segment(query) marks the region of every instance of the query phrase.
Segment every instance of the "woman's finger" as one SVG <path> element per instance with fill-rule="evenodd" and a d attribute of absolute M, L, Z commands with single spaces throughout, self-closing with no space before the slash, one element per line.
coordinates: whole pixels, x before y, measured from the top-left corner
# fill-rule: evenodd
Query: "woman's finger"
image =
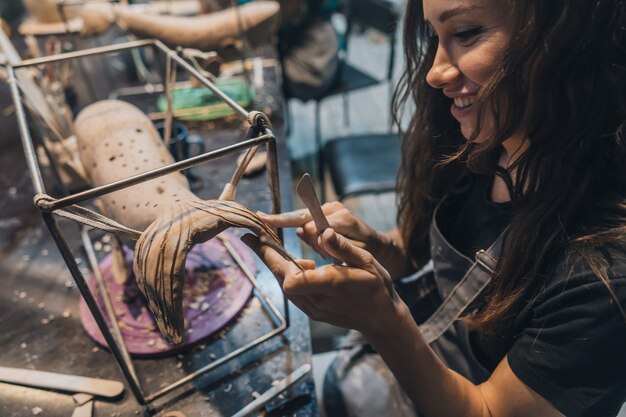
<path fill-rule="evenodd" d="M 313 220 L 308 208 L 301 209 L 279 214 L 269 214 L 259 211 L 256 214 L 269 224 L 275 227 L 300 227 Z M 340 202 L 329 202 L 322 205 L 322 210 L 327 217 L 345 207 Z"/>
<path fill-rule="evenodd" d="M 259 257 L 278 280 L 282 287 L 285 276 L 292 275 L 297 275 L 301 274 L 302 270 L 292 262 L 286 259 L 274 249 L 267 245 L 261 243 L 257 237 L 251 234 L 247 234 L 241 237 L 241 239 L 244 243 L 254 250 Z"/>
<path fill-rule="evenodd" d="M 283 283 L 283 289 L 288 296 L 301 295 L 310 295 L 326 293 L 331 293 L 336 289 L 337 283 L 342 282 L 349 274 L 348 268 L 341 266 L 327 265 L 316 269 L 308 270 L 296 277 L 292 276 L 286 278 Z"/>
<path fill-rule="evenodd" d="M 389 274 L 369 252 L 351 243 L 350 240 L 337 233 L 332 229 L 328 229 L 319 237 L 320 244 L 329 255 L 342 261 L 348 266 L 364 269 L 379 274 L 384 277 L 389 277 Z"/>
<path fill-rule="evenodd" d="M 372 256 L 368 252 L 355 246 L 345 237 L 337 233 L 332 229 L 327 229 L 319 238 L 318 240 L 321 246 L 331 255 L 341 260 L 346 263 L 346 265 L 364 269 Z"/>
<path fill-rule="evenodd" d="M 312 220 L 310 212 L 306 209 L 301 209 L 279 214 L 268 214 L 258 211 L 256 214 L 267 223 L 274 227 L 300 227 Z"/>
<path fill-rule="evenodd" d="M 314 260 L 304 259 L 297 259 L 298 264 L 304 269 L 306 270 L 310 270 L 315 269 L 316 265 Z"/>
<path fill-rule="evenodd" d="M 318 241 L 318 232 L 315 224 L 312 220 L 296 231 L 297 235 L 306 243 L 322 256 L 325 259 L 329 258 L 329 256 L 323 248 L 319 246 Z"/>

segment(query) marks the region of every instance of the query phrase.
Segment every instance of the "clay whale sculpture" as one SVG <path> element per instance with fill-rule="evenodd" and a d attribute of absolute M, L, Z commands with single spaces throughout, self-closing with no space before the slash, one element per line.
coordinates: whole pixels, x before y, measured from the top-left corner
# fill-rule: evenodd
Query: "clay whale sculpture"
<path fill-rule="evenodd" d="M 211 13 L 188 17 L 184 16 L 162 15 L 145 13 L 123 5 L 100 3 L 86 4 L 80 12 L 83 19 L 83 34 L 89 35 L 101 33 L 115 22 L 123 29 L 141 37 L 158 39 L 170 46 L 179 46 L 207 51 L 219 49 L 238 44 L 240 37 L 240 26 L 247 35 L 248 40 L 255 46 L 262 42 L 267 42 L 276 29 L 280 6 L 278 2 L 272 1 L 254 1 L 240 6 Z"/>
<path fill-rule="evenodd" d="M 255 214 L 239 203 L 228 199 L 202 200 L 190 191 L 186 178 L 180 173 L 172 173 L 102 196 L 105 214 L 119 223 L 142 232 L 135 246 L 134 272 L 141 290 L 145 296 L 161 333 L 172 344 L 182 343 L 185 334 L 182 301 L 186 256 L 193 245 L 207 241 L 226 229 L 233 227 L 244 227 L 256 234 L 262 242 L 274 248 L 287 259 L 296 262 L 284 249 L 276 233 Z M 157 131 L 146 115 L 129 103 L 113 100 L 108 100 L 92 104 L 80 112 L 74 124 L 81 159 L 94 186 L 103 185 L 173 163 L 173 159 L 162 142 Z M 234 195 L 234 191 L 230 190 L 226 195 Z"/>

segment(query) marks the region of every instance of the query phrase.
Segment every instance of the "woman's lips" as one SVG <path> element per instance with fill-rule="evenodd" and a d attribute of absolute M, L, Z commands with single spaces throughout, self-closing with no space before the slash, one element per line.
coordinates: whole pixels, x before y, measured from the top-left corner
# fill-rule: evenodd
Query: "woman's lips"
<path fill-rule="evenodd" d="M 474 110 L 475 106 L 475 96 L 471 96 L 467 97 L 458 97 L 454 99 L 451 108 L 451 113 L 456 119 L 460 119 L 465 117 L 470 114 Z"/>

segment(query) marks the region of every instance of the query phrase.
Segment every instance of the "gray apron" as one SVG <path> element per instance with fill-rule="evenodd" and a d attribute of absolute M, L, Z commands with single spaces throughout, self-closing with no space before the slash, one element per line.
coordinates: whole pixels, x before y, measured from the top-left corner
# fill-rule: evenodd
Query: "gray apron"
<path fill-rule="evenodd" d="M 424 338 L 436 354 L 452 369 L 477 384 L 486 380 L 490 374 L 475 357 L 470 345 L 468 329 L 459 318 L 468 311 L 473 302 L 491 280 L 502 246 L 504 231 L 489 248 L 477 252 L 474 261 L 459 252 L 444 238 L 437 224 L 438 207 L 435 211 L 430 230 L 431 261 L 415 274 L 401 280 L 395 288 L 409 306 Z M 418 416 L 412 404 L 380 356 L 372 350 L 361 334 L 355 331 L 350 331 L 340 346 L 337 356 L 325 374 L 323 390 L 323 403 L 328 417 L 411 417 Z"/>

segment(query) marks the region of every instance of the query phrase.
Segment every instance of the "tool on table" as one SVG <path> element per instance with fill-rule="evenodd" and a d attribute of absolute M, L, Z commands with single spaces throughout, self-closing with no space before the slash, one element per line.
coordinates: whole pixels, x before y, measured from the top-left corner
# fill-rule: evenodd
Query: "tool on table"
<path fill-rule="evenodd" d="M 73 396 L 74 402 L 76 403 L 76 407 L 72 413 L 72 417 L 93 417 L 94 405 L 93 396 L 88 394 L 84 394 L 80 393 Z"/>
<path fill-rule="evenodd" d="M 124 384 L 118 381 L 108 380 L 63 374 L 33 370 L 22 369 L 14 368 L 0 367 L 0 382 L 4 382 L 33 387 L 58 390 L 75 393 L 83 393 L 101 397 L 114 398 L 122 394 L 124 390 Z"/>
<path fill-rule="evenodd" d="M 93 400 L 94 396 L 89 394 L 79 393 L 72 396 L 74 402 L 77 406 L 81 406 L 88 402 Z"/>
<path fill-rule="evenodd" d="M 238 412 L 231 417 L 244 417 L 261 409 L 266 404 L 282 392 L 297 382 L 311 371 L 311 364 L 304 364 L 295 371 L 283 379 L 274 384 L 270 389 L 265 392 Z"/>
<path fill-rule="evenodd" d="M 330 226 L 324 214 L 320 203 L 315 191 L 314 185 L 310 176 L 307 172 L 302 177 L 296 187 L 296 191 L 310 212 L 319 234 L 320 234 Z"/>

